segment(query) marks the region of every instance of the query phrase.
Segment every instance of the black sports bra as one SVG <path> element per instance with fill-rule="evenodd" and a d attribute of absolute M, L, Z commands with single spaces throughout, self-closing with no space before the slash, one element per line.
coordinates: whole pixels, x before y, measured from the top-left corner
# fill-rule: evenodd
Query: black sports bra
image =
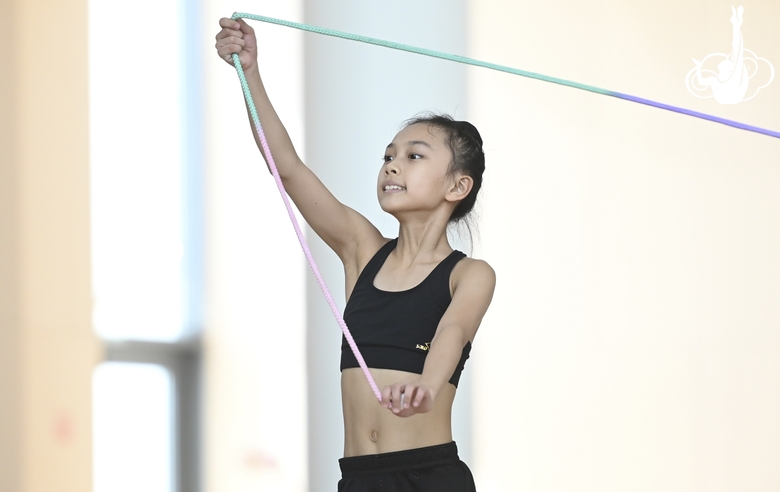
<path fill-rule="evenodd" d="M 431 341 L 442 317 L 451 302 L 449 282 L 452 269 L 466 255 L 459 251 L 454 251 L 437 265 L 421 283 L 410 289 L 396 292 L 380 290 L 374 286 L 374 279 L 389 255 L 396 246 L 397 238 L 385 244 L 368 263 L 360 274 L 344 311 L 344 318 L 368 366 L 373 368 L 392 369 L 421 374 Z M 346 340 L 342 336 L 341 361 L 341 370 L 359 366 Z M 460 376 L 471 349 L 471 343 L 467 342 L 462 351 L 461 358 L 449 382 L 457 387 Z"/>

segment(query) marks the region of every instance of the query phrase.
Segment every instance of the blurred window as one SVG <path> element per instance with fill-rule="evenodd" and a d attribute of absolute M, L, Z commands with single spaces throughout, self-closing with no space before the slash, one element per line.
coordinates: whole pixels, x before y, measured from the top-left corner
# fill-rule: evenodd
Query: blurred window
<path fill-rule="evenodd" d="M 94 492 L 173 492 L 173 430 L 172 425 L 174 408 L 173 395 L 173 381 L 170 372 L 160 365 L 132 363 L 104 362 L 95 369 L 93 377 L 94 481 Z"/>
<path fill-rule="evenodd" d="M 107 361 L 96 368 L 94 375 L 95 492 L 130 490 L 190 492 L 198 491 L 199 421 L 199 386 L 202 273 L 201 157 L 199 126 L 200 103 L 196 46 L 201 44 L 187 39 L 197 34 L 199 2 L 176 0 L 138 0 L 129 4 L 107 0 L 89 0 L 90 126 L 93 324 L 96 333 L 106 344 Z"/>

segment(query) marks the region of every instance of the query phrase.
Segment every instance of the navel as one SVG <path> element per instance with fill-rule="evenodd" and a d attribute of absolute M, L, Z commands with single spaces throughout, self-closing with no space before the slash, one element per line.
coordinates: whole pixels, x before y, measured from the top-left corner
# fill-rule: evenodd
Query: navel
<path fill-rule="evenodd" d="M 370 440 L 373 442 L 377 442 L 378 440 L 378 433 L 376 430 L 372 430 L 370 434 Z"/>

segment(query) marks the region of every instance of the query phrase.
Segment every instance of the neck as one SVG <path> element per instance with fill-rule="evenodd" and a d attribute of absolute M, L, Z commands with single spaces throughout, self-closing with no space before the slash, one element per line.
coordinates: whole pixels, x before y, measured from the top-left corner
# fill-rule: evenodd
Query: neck
<path fill-rule="evenodd" d="M 449 254 L 452 250 L 446 235 L 447 221 L 440 218 L 429 217 L 428 220 L 419 221 L 413 220 L 405 220 L 399 221 L 398 243 L 393 253 L 399 255 L 403 263 L 410 264 L 416 260 L 431 261 L 437 261 Z"/>

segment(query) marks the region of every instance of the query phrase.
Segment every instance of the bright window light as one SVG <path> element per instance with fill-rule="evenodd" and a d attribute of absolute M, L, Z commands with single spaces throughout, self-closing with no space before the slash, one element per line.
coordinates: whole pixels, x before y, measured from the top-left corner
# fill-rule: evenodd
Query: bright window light
<path fill-rule="evenodd" d="M 130 4 L 108 0 L 89 0 L 91 200 L 94 311 L 93 319 L 96 332 L 104 339 L 123 339 L 173 341 L 181 337 L 184 327 L 184 213 L 183 134 L 181 42 L 182 37 L 178 19 L 182 18 L 183 4 L 175 0 L 138 0 Z"/>
<path fill-rule="evenodd" d="M 174 492 L 173 464 L 173 383 L 169 371 L 160 365 L 135 363 L 106 362 L 98 365 L 93 374 L 93 416 L 94 492 Z"/>

